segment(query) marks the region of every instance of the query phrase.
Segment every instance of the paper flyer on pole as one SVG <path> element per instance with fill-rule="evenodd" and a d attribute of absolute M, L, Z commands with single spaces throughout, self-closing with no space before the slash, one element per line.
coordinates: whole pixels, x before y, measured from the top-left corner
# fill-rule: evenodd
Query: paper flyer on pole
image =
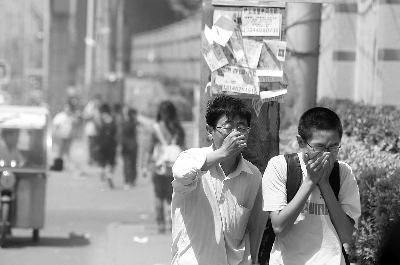
<path fill-rule="evenodd" d="M 257 68 L 257 75 L 260 76 L 274 77 L 281 78 L 283 77 L 283 62 L 279 61 L 268 46 L 264 44 L 262 53 L 261 54 L 259 64 Z"/>
<path fill-rule="evenodd" d="M 220 45 L 214 43 L 210 44 L 206 37 L 204 33 L 202 33 L 202 42 L 201 51 L 207 64 L 212 72 L 222 67 L 223 66 L 228 64 L 228 61 Z"/>
<path fill-rule="evenodd" d="M 252 98 L 256 97 L 259 98 L 260 91 L 258 78 L 254 69 L 252 69 L 236 66 L 228 65 L 223 67 L 212 73 L 211 84 L 212 82 L 212 92 L 217 94 L 224 93 L 235 96 L 239 96 L 247 98 Z"/>
<path fill-rule="evenodd" d="M 232 44 L 232 47 L 235 53 L 240 53 L 241 56 L 236 56 L 237 64 L 243 67 L 252 68 L 252 69 L 256 69 L 259 61 L 263 44 L 254 40 L 246 38 L 240 39 L 232 37 L 230 40 Z"/>
<path fill-rule="evenodd" d="M 285 7 L 285 3 L 335 3 L 338 1 L 336 0 L 286 0 L 278 2 L 276 2 L 268 0 L 212 0 L 212 5 L 217 6 L 250 6 L 271 7 L 279 7 L 283 8 Z"/>
<path fill-rule="evenodd" d="M 244 7 L 242 13 L 242 23 L 241 28 L 243 36 L 271 36 L 280 37 L 281 23 L 279 8 L 270 8 L 248 7 Z"/>
<path fill-rule="evenodd" d="M 283 41 L 273 40 L 264 40 L 264 41 L 270 50 L 273 55 L 274 55 L 276 59 L 282 62 L 283 61 L 285 61 L 286 54 L 286 50 L 287 42 Z"/>
<path fill-rule="evenodd" d="M 260 99 L 263 103 L 265 102 L 276 101 L 283 98 L 287 93 L 287 89 L 275 89 L 277 90 L 261 91 L 260 94 Z"/>
<path fill-rule="evenodd" d="M 255 7 L 253 6 L 262 7 L 276 7 L 285 8 L 285 2 L 283 1 L 277 2 L 273 2 L 269 0 L 212 0 L 212 4 L 218 6 L 236 6 L 234 7 L 243 6 L 250 6 Z M 331 0 L 329 1 L 333 1 L 335 0 Z"/>

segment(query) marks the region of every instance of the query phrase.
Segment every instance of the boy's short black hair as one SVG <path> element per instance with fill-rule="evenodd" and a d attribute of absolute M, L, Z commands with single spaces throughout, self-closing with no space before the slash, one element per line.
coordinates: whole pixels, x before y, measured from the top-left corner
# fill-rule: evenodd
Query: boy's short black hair
<path fill-rule="evenodd" d="M 307 140 L 311 137 L 314 130 L 333 130 L 338 132 L 341 139 L 343 132 L 342 124 L 338 115 L 333 111 L 327 108 L 321 107 L 316 107 L 308 110 L 300 117 L 298 128 L 298 133 L 302 139 Z"/>
<path fill-rule="evenodd" d="M 244 101 L 240 100 L 240 99 L 225 95 L 220 95 L 209 101 L 207 106 L 205 118 L 206 118 L 206 123 L 214 129 L 218 120 L 221 116 L 226 115 L 228 119 L 232 119 L 236 116 L 238 116 L 246 119 L 248 126 L 250 126 L 251 118 L 251 111 L 247 106 Z"/>

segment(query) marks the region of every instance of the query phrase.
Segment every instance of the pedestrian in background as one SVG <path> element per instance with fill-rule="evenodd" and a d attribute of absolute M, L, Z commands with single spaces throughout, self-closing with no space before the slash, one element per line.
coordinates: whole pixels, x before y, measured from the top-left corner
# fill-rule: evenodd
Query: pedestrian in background
<path fill-rule="evenodd" d="M 172 171 L 159 171 L 156 166 L 157 162 L 157 153 L 165 142 L 170 144 L 173 140 L 176 145 L 180 146 L 183 151 L 185 147 L 185 135 L 179 119 L 176 107 L 171 101 L 164 101 L 159 104 L 157 115 L 157 120 L 153 127 L 149 152 L 148 159 L 150 159 L 148 163 L 146 163 L 151 172 L 155 195 L 156 219 L 159 233 L 164 233 L 167 228 L 171 228 L 171 223 L 170 208 L 172 197 L 172 187 L 171 183 L 173 180 Z M 168 211 L 165 211 L 165 203 L 167 206 Z M 160 139 L 161 136 L 164 139 Z"/>
<path fill-rule="evenodd" d="M 118 155 L 121 150 L 122 136 L 123 124 L 125 119 L 122 106 L 122 105 L 118 103 L 113 105 L 113 114 L 116 126 L 116 130 L 117 148 L 117 153 Z"/>
<path fill-rule="evenodd" d="M 98 156 L 99 160 L 99 164 L 101 168 L 101 180 L 107 180 L 110 188 L 114 188 L 113 178 L 116 161 L 115 160 L 117 144 L 116 128 L 116 124 L 113 115 L 112 115 L 110 106 L 106 103 L 103 103 L 100 108 L 100 122 L 98 125 L 98 139 L 99 151 Z"/>
<path fill-rule="evenodd" d="M 137 113 L 136 109 L 130 108 L 127 113 L 127 120 L 124 121 L 122 125 L 122 135 L 121 139 L 122 147 L 122 153 L 124 164 L 125 189 L 128 189 L 134 186 L 136 182 L 137 173 L 136 169 L 137 163 L 137 152 L 138 148 L 137 141 L 137 128 L 138 124 L 137 117 Z"/>
<path fill-rule="evenodd" d="M 70 149 L 73 139 L 74 131 L 74 127 L 77 122 L 77 118 L 75 117 L 71 107 L 68 103 L 64 105 L 64 109 L 60 112 L 55 115 L 52 122 L 54 135 L 58 143 L 58 147 L 57 158 L 58 158 L 64 161 L 68 160 L 69 163 L 70 157 Z"/>
<path fill-rule="evenodd" d="M 255 165 L 243 158 L 241 153 L 247 145 L 248 135 L 250 130 L 251 112 L 242 100 L 225 95 L 221 95 L 208 102 L 206 113 L 206 127 L 209 137 L 212 141 L 212 146 L 188 149 L 180 154 L 173 167 L 173 179 L 172 220 L 173 224 L 172 235 L 172 264 L 215 264 L 248 265 L 257 263 L 258 251 L 266 223 L 267 213 L 262 211 L 261 173 Z"/>
<path fill-rule="evenodd" d="M 99 108 L 101 104 L 102 100 L 101 95 L 97 94 L 85 105 L 82 116 L 85 122 L 84 133 L 87 138 L 88 146 L 88 152 L 89 156 L 88 163 L 91 165 L 98 161 L 97 155 L 98 153 L 98 143 L 97 139 L 98 133 L 98 125 L 100 121 L 100 113 Z"/>

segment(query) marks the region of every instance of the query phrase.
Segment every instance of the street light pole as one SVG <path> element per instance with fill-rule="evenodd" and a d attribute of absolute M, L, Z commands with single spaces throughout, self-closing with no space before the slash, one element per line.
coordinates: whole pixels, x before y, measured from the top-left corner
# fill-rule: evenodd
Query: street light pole
<path fill-rule="evenodd" d="M 50 4 L 49 0 L 44 0 L 43 3 L 43 32 L 42 55 L 42 85 L 44 100 L 47 104 L 49 101 L 48 95 L 49 81 L 49 60 L 50 38 Z"/>
<path fill-rule="evenodd" d="M 87 5 L 86 35 L 85 42 L 86 46 L 85 51 L 85 73 L 84 77 L 85 87 L 85 92 L 86 96 L 88 96 L 90 91 L 93 79 L 93 59 L 94 37 L 94 9 L 95 1 L 93 0 L 88 0 Z"/>

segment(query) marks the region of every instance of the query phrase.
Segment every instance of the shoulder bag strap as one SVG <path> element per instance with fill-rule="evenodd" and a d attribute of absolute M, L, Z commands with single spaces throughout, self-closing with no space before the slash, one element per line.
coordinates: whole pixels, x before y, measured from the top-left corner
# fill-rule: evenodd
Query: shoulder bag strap
<path fill-rule="evenodd" d="M 161 128 L 159 124 L 157 123 L 156 122 L 153 126 L 154 130 L 155 130 L 156 134 L 162 145 L 168 145 L 168 144 L 161 130 Z"/>

